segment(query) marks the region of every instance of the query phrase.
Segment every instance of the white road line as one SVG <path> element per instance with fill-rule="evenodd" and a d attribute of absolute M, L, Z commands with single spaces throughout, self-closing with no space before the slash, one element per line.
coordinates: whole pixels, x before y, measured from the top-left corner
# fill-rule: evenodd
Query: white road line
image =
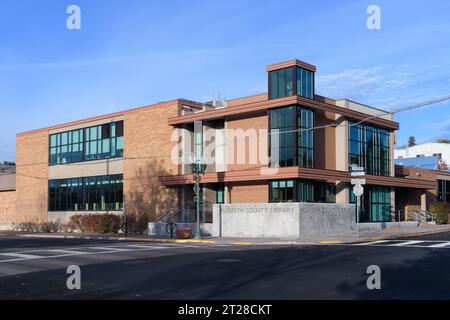
<path fill-rule="evenodd" d="M 126 245 L 125 247 L 133 249 L 133 248 L 137 248 L 137 249 L 141 248 L 156 249 L 167 249 L 171 247 L 161 246 L 144 245 Z"/>
<path fill-rule="evenodd" d="M 394 246 L 398 247 L 411 245 L 415 245 L 420 243 L 424 243 L 426 241 L 405 241 L 407 242 L 402 242 L 389 245 L 387 246 Z"/>
<path fill-rule="evenodd" d="M 359 246 L 372 245 L 379 244 L 383 243 L 390 242 L 390 240 L 378 240 L 380 241 L 367 242 L 354 244 L 355 246 Z"/>
<path fill-rule="evenodd" d="M 22 259 L 33 259 L 40 258 L 41 256 L 25 254 L 17 253 L 0 253 L 0 255 L 6 256 L 19 258 Z"/>
<path fill-rule="evenodd" d="M 120 248 L 114 247 L 87 247 L 87 249 L 93 249 L 106 251 L 121 252 L 130 251 L 131 249 Z"/>
<path fill-rule="evenodd" d="M 427 247 L 434 248 L 445 248 L 449 246 L 450 246 L 450 242 L 444 242 L 446 243 L 435 244 Z"/>
<path fill-rule="evenodd" d="M 72 254 L 76 255 L 79 254 L 83 254 L 87 253 L 87 252 L 71 250 L 55 249 L 48 249 L 46 250 L 41 250 L 44 252 L 53 252 L 57 253 Z"/>

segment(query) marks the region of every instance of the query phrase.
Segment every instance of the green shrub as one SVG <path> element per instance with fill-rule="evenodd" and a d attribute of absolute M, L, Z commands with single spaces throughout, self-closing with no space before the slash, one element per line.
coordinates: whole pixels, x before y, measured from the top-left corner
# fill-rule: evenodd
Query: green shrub
<path fill-rule="evenodd" d="M 450 211 L 450 206 L 446 203 L 442 202 L 438 202 L 430 205 L 430 211 L 434 214 L 436 215 L 436 224 L 447 224 L 449 219 L 448 219 Z"/>

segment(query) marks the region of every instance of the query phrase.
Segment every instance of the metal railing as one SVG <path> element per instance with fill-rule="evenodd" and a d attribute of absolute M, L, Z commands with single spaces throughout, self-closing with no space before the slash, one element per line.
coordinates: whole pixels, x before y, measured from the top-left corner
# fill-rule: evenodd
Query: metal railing
<path fill-rule="evenodd" d="M 397 210 L 396 217 L 396 221 L 400 222 L 403 221 L 415 221 L 419 224 L 434 224 L 436 220 L 436 214 L 426 210 L 407 210 L 409 211 L 401 210 Z"/>
<path fill-rule="evenodd" d="M 174 207 L 170 207 L 163 209 L 161 213 L 157 219 L 156 222 L 162 223 L 166 222 L 183 223 L 196 223 L 196 210 L 195 206 L 176 206 Z"/>

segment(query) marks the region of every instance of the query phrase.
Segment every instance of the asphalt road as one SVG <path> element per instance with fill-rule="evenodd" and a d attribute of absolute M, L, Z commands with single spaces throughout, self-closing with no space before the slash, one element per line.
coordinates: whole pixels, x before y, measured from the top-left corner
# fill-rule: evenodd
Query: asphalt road
<path fill-rule="evenodd" d="M 286 246 L 282 247 L 242 246 L 181 245 L 90 240 L 33 239 L 0 236 L 0 299 L 271 299 L 411 299 L 450 298 L 450 233 L 431 236 L 400 239 L 396 241 L 374 242 L 357 245 Z M 78 265 L 81 270 L 81 290 L 69 290 L 65 284 L 69 275 L 65 272 L 69 265 Z M 365 283 L 369 276 L 366 272 L 369 265 L 379 265 L 381 272 L 381 290 L 369 290 Z"/>

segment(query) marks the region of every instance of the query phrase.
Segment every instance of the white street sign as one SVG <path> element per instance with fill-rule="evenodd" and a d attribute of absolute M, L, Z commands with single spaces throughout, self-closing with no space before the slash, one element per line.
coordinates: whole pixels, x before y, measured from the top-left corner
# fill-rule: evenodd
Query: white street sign
<path fill-rule="evenodd" d="M 352 171 L 351 174 L 352 177 L 358 177 L 365 176 L 365 172 L 363 171 Z"/>
<path fill-rule="evenodd" d="M 351 185 L 365 185 L 366 183 L 366 179 L 351 179 Z"/>
<path fill-rule="evenodd" d="M 359 197 L 363 195 L 364 191 L 364 189 L 362 185 L 358 184 L 353 187 L 353 192 L 355 195 L 355 196 Z"/>

